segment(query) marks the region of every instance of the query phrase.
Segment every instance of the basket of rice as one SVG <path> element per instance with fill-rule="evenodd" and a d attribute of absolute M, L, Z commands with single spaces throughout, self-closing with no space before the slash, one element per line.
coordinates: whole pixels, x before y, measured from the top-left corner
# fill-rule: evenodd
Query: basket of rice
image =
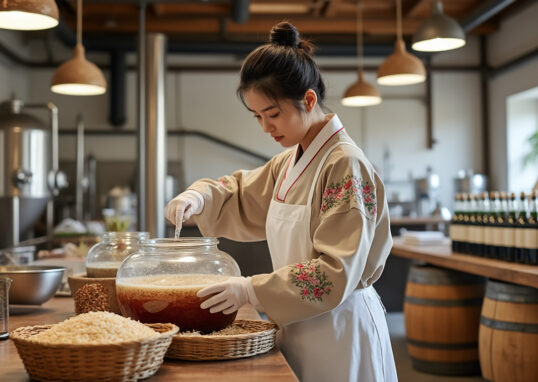
<path fill-rule="evenodd" d="M 275 345 L 277 326 L 275 323 L 269 321 L 253 320 L 235 320 L 233 323 L 224 329 L 207 334 L 202 334 L 196 331 L 188 332 L 181 332 L 173 336 L 172 342 L 166 354 L 166 358 L 194 361 L 223 360 L 242 358 L 249 357 L 265 353 L 272 349 Z"/>
<path fill-rule="evenodd" d="M 110 312 L 90 312 L 72 317 L 58 324 L 23 327 L 11 331 L 10 337 L 15 343 L 18 353 L 30 378 L 40 381 L 134 381 L 150 377 L 159 369 L 173 336 L 178 332 L 179 328 L 172 324 L 143 324 Z"/>

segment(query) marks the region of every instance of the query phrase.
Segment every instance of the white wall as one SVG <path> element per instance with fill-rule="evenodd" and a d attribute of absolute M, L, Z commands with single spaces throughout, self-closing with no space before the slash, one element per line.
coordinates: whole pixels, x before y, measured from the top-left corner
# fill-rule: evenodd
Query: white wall
<path fill-rule="evenodd" d="M 522 94 L 509 97 L 507 104 L 507 128 L 508 188 L 515 193 L 524 192 L 529 192 L 538 181 L 538 163 L 531 163 L 525 166 L 523 162 L 524 157 L 531 151 L 531 146 L 528 138 L 538 130 L 538 87 Z M 535 93 L 531 96 L 525 97 L 525 93 Z"/>
<path fill-rule="evenodd" d="M 491 182 L 492 188 L 510 191 L 508 183 L 507 125 L 507 100 L 509 96 L 531 89 L 538 86 L 538 60 L 534 59 L 515 69 L 493 78 L 490 82 L 490 109 L 491 133 L 490 140 Z M 534 3 L 502 22 L 500 30 L 490 37 L 488 43 L 489 56 L 488 60 L 491 65 L 498 66 L 511 60 L 538 47 L 538 1 Z"/>

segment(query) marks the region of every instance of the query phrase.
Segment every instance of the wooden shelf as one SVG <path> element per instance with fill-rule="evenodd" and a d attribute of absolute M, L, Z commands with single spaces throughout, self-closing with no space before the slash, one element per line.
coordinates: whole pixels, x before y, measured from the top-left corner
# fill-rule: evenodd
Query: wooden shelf
<path fill-rule="evenodd" d="M 403 239 L 399 237 L 395 237 L 391 254 L 405 258 L 424 261 L 434 265 L 483 276 L 499 280 L 538 288 L 538 266 L 534 266 L 478 257 L 469 255 L 452 252 L 449 244 L 434 246 L 415 246 L 403 244 Z"/>
<path fill-rule="evenodd" d="M 254 381 L 297 382 L 297 378 L 279 350 L 275 348 L 267 353 L 253 357 L 227 361 L 215 361 L 193 362 L 166 359 L 157 373 L 148 380 L 152 382 L 163 381 L 216 381 L 223 382 Z M 71 297 L 55 297 L 41 306 L 31 307 L 11 306 L 11 314 L 9 322 L 10 331 L 22 326 L 28 326 L 57 323 L 74 314 L 74 305 Z M 0 341 L 0 381 L 28 381 L 28 376 L 18 355 L 13 341 L 9 340 Z M 240 308 L 237 319 L 261 319 L 252 306 L 248 305 Z"/>

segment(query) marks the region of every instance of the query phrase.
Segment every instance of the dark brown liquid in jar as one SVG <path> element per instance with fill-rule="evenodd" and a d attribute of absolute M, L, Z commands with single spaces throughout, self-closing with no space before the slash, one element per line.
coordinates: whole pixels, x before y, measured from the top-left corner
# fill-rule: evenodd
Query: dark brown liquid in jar
<path fill-rule="evenodd" d="M 183 331 L 190 331 L 195 330 L 204 333 L 209 333 L 216 330 L 220 330 L 231 324 L 235 319 L 237 312 L 229 315 L 221 313 L 210 313 L 209 309 L 201 309 L 200 304 L 209 297 L 200 298 L 195 295 L 198 291 L 209 285 L 226 280 L 230 276 L 212 275 L 160 275 L 153 276 L 129 278 L 117 281 L 116 288 L 117 297 L 122 314 L 145 323 L 174 323 Z"/>

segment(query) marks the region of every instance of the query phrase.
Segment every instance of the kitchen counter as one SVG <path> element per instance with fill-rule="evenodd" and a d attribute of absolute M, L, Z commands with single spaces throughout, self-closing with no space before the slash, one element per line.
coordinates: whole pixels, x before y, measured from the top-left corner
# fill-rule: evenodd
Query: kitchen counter
<path fill-rule="evenodd" d="M 405 258 L 424 261 L 431 264 L 464 272 L 470 273 L 516 284 L 524 285 L 538 288 L 538 266 L 534 266 L 478 257 L 466 254 L 452 252 L 449 244 L 430 246 L 423 246 L 405 245 L 402 238 L 395 237 L 391 254 Z"/>
<path fill-rule="evenodd" d="M 208 381 L 230 382 L 253 381 L 273 381 L 278 382 L 299 381 L 279 350 L 275 348 L 268 353 L 248 358 L 225 361 L 210 361 L 194 362 L 165 359 L 164 363 L 155 375 L 146 380 L 152 382 L 163 381 L 195 381 L 199 382 Z M 9 324 L 11 330 L 24 326 L 57 323 L 72 315 L 74 311 L 73 300 L 69 297 L 56 297 L 41 306 L 28 308 L 26 307 L 12 306 Z M 0 341 L 0 381 L 18 382 L 30 380 L 18 355 L 13 341 L 9 340 Z M 258 312 L 251 306 L 244 306 L 239 311 L 237 319 L 259 319 Z"/>

